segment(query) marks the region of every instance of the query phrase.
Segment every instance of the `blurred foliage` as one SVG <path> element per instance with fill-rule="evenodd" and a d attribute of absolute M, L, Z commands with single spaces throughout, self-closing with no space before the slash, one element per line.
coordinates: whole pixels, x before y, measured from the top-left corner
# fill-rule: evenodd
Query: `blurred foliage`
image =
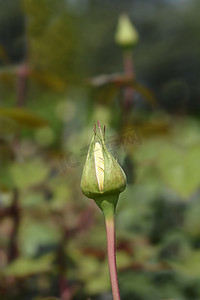
<path fill-rule="evenodd" d="M 0 117 L 3 118 L 10 119 L 13 121 L 15 121 L 20 124 L 24 126 L 27 126 L 35 128 L 36 127 L 40 127 L 48 124 L 47 123 L 47 122 L 41 118 L 33 114 L 33 113 L 21 108 L 10 108 L 4 109 L 6 108 L 0 108 Z"/>
<path fill-rule="evenodd" d="M 6 1 L 0 0 L 0 214 L 0 300 L 57 300 L 90 300 L 110 299 L 110 285 L 107 261 L 105 229 L 102 216 L 94 204 L 83 196 L 80 190 L 80 179 L 94 123 L 98 118 L 102 125 L 106 124 L 108 146 L 125 169 L 129 184 L 121 196 L 117 212 L 117 260 L 121 296 L 123 300 L 200 299 L 199 279 L 200 241 L 199 162 L 200 156 L 199 87 L 199 27 L 199 1 L 135 1 L 92 1 L 18 0 Z M 119 13 L 128 11 L 140 35 L 140 41 L 134 50 L 134 60 L 135 78 L 124 76 L 123 55 L 115 44 L 114 37 Z M 127 90 L 132 96 L 132 104 L 127 108 L 124 102 Z"/>
<path fill-rule="evenodd" d="M 30 55 L 32 64 L 39 72 L 44 71 L 47 73 L 56 75 L 65 80 L 68 84 L 73 82 L 78 77 L 80 77 L 81 73 L 80 65 L 78 69 L 78 61 L 80 56 L 81 44 L 81 36 L 78 30 L 78 20 L 66 11 L 66 4 L 64 0 L 58 1 L 51 0 L 49 1 L 44 0 L 40 1 L 26 0 L 23 3 L 23 7 L 27 17 L 28 35 L 32 38 L 28 41 L 28 45 L 30 48 Z M 79 39 L 77 39 L 77 35 L 79 35 Z"/>

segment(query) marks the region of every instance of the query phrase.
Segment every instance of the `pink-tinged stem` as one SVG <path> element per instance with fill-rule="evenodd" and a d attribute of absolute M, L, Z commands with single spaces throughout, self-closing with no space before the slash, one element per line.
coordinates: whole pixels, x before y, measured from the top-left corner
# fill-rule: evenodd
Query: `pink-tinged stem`
<path fill-rule="evenodd" d="M 107 248 L 108 258 L 109 268 L 111 283 L 113 298 L 113 300 L 120 300 L 119 288 L 118 283 L 117 272 L 116 263 L 115 244 L 115 222 L 114 215 L 113 217 L 105 218 L 106 227 L 107 241 Z"/>

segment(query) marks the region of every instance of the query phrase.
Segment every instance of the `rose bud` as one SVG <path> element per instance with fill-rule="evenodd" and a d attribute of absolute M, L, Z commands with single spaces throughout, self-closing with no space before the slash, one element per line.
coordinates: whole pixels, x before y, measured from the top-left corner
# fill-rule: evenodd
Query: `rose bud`
<path fill-rule="evenodd" d="M 131 22 L 127 15 L 123 14 L 119 17 L 119 19 L 118 24 L 115 36 L 115 39 L 116 43 L 122 47 L 128 48 L 126 47 L 132 47 L 137 44 L 137 43 L 139 39 L 138 33 L 135 27 L 134 26 Z"/>
<path fill-rule="evenodd" d="M 88 197 L 93 199 L 99 203 L 100 198 L 104 199 L 109 196 L 114 196 L 115 199 L 118 199 L 119 194 L 125 189 L 126 185 L 126 176 L 124 172 L 118 163 L 112 155 L 108 150 L 105 144 L 105 132 L 103 137 L 103 135 L 99 124 L 100 137 L 96 132 L 96 127 L 94 131 L 94 135 L 90 144 L 85 164 L 83 171 L 81 182 L 81 188 L 84 195 Z"/>

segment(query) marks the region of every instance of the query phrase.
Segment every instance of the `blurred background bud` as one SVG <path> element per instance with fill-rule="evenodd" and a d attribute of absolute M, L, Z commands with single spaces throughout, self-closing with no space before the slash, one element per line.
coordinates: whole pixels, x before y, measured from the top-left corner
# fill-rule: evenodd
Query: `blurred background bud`
<path fill-rule="evenodd" d="M 115 40 L 118 45 L 125 48 L 134 46 L 134 45 L 138 43 L 139 38 L 137 30 L 131 22 L 129 18 L 126 14 L 122 14 L 119 18 L 116 32 L 115 36 Z"/>

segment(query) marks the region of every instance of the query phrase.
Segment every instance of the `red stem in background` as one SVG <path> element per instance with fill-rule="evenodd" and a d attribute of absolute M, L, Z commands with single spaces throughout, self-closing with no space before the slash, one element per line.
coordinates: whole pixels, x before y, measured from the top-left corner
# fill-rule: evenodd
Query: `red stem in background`
<path fill-rule="evenodd" d="M 124 74 L 133 78 L 133 80 L 135 76 L 134 71 L 133 60 L 132 51 L 126 51 L 124 54 L 123 58 Z"/>
<path fill-rule="evenodd" d="M 108 258 L 109 268 L 111 283 L 113 298 L 113 300 L 118 300 L 122 299 L 120 298 L 118 282 L 117 273 L 116 263 L 115 244 L 115 217 L 113 216 L 111 217 L 105 217 L 106 228 L 107 240 L 107 248 Z"/>
<path fill-rule="evenodd" d="M 19 203 L 18 200 L 19 194 L 17 189 L 15 188 L 13 191 L 13 201 L 12 205 L 10 209 L 10 215 L 12 216 L 13 224 L 13 230 L 11 236 L 9 249 L 8 254 L 8 261 L 10 262 L 14 260 L 18 255 L 18 251 L 17 236 L 19 227 L 20 217 Z"/>
<path fill-rule="evenodd" d="M 132 51 L 126 51 L 124 52 L 123 61 L 124 71 L 124 75 L 129 77 L 133 79 L 134 81 L 135 77 L 133 63 Z M 134 91 L 133 87 L 125 87 L 124 90 L 123 107 L 126 113 L 128 113 L 134 103 Z"/>
<path fill-rule="evenodd" d="M 29 67 L 26 62 L 23 62 L 19 67 L 17 71 L 17 95 L 16 106 L 19 107 L 23 107 L 25 103 L 26 97 L 26 92 L 28 77 L 30 73 Z"/>

